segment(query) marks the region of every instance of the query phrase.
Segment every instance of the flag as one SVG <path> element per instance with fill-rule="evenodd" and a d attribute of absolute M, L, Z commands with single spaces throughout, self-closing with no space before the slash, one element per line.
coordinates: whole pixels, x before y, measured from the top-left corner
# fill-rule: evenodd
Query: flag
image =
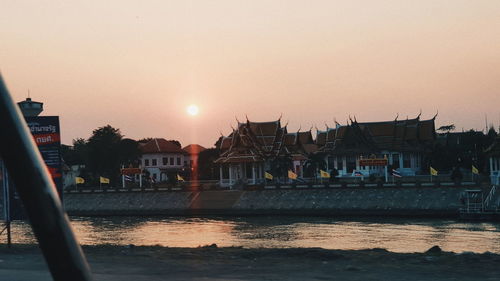
<path fill-rule="evenodd" d="M 265 172 L 265 179 L 273 180 L 271 179 L 273 179 L 273 175 L 267 172 Z"/>
<path fill-rule="evenodd" d="M 81 184 L 85 183 L 85 182 L 84 178 L 80 177 L 75 177 L 75 180 L 76 184 Z"/>
<path fill-rule="evenodd" d="M 327 171 L 320 170 L 320 174 L 321 178 L 330 178 L 330 173 L 326 172 Z"/>
<path fill-rule="evenodd" d="M 354 176 L 364 176 L 360 171 L 354 170 L 353 173 Z"/>
<path fill-rule="evenodd" d="M 100 183 L 108 184 L 110 183 L 110 179 L 108 178 L 107 178 L 100 176 Z"/>
<path fill-rule="evenodd" d="M 401 178 L 402 176 L 400 172 L 394 169 L 392 171 L 392 176 L 396 177 Z"/>
<path fill-rule="evenodd" d="M 185 181 L 183 177 L 181 177 L 178 173 L 177 175 L 177 181 Z"/>
<path fill-rule="evenodd" d="M 289 170 L 288 171 L 288 178 L 295 180 L 297 179 L 297 173 L 296 175 L 293 171 Z"/>
<path fill-rule="evenodd" d="M 438 171 L 436 170 L 431 166 L 430 167 L 430 174 L 433 176 L 437 176 L 438 175 Z"/>
<path fill-rule="evenodd" d="M 479 175 L 479 171 L 473 164 L 472 166 L 472 173 L 475 174 Z"/>

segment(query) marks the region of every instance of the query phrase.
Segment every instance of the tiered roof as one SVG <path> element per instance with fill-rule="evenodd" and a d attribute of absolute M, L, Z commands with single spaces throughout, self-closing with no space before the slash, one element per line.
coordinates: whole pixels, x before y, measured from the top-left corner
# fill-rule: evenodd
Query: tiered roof
<path fill-rule="evenodd" d="M 286 126 L 282 127 L 279 118 L 277 121 L 267 122 L 251 122 L 248 120 L 244 123 L 238 123 L 238 127 L 228 136 L 223 138 L 220 144 L 221 156 L 214 162 L 219 163 L 230 163 L 253 162 L 261 162 L 271 158 L 286 154 L 284 143 L 287 132 Z"/>
<path fill-rule="evenodd" d="M 285 140 L 284 138 L 286 152 L 291 155 L 293 160 L 306 160 L 308 154 L 316 152 L 318 148 L 317 144 L 314 141 L 310 130 L 303 132 L 289 133 L 285 135 Z"/>
<path fill-rule="evenodd" d="M 498 137 L 496 137 L 494 141 L 491 145 L 491 146 L 486 149 L 485 151 L 489 157 L 500 157 L 500 136 Z"/>
<path fill-rule="evenodd" d="M 372 153 L 381 151 L 420 152 L 428 150 L 433 144 L 436 138 L 434 121 L 435 117 L 428 120 L 420 120 L 420 115 L 413 119 L 387 121 L 385 122 L 359 122 L 351 120 L 351 124 L 343 126 L 338 123 L 336 128 L 327 129 L 326 131 L 318 131 L 316 140 L 321 151 L 332 153 L 347 154 Z"/>

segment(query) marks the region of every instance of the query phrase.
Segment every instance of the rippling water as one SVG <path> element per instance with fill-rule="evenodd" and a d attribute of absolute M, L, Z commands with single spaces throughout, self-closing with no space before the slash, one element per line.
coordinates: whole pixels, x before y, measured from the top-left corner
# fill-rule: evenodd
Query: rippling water
<path fill-rule="evenodd" d="M 500 223 L 465 223 L 452 220 L 381 219 L 344 220 L 313 217 L 295 217 L 274 216 L 270 217 L 248 217 L 242 218 L 212 217 L 71 217 L 73 227 L 80 242 L 86 245 L 107 244 L 126 245 L 130 244 L 141 245 L 157 245 L 173 247 L 194 247 L 215 243 L 219 246 L 241 246 L 247 248 L 265 247 L 270 248 L 305 247 L 318 247 L 330 249 L 351 249 L 384 248 L 394 252 L 422 252 L 437 244 L 445 251 L 462 252 L 466 251 L 482 253 L 488 251 L 500 254 Z M 13 224 L 13 243 L 33 243 L 34 239 L 29 226 L 21 221 Z"/>

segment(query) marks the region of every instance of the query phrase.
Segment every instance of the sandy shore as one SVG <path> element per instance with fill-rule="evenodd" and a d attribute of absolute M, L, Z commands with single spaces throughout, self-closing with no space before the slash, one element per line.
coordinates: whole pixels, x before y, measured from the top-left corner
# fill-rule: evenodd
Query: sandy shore
<path fill-rule="evenodd" d="M 330 250 L 313 248 L 271 249 L 219 248 L 214 245 L 198 248 L 137 247 L 133 246 L 86 246 L 84 249 L 96 280 L 120 281 L 167 280 L 364 280 L 500 280 L 500 255 L 487 253 L 481 254 L 464 253 L 460 254 L 439 251 L 407 254 L 394 253 L 381 249 L 352 251 Z M 51 279 L 41 253 L 35 245 L 15 245 L 10 250 L 4 245 L 0 245 L 0 280 L 17 281 L 37 280 L 42 281 Z"/>

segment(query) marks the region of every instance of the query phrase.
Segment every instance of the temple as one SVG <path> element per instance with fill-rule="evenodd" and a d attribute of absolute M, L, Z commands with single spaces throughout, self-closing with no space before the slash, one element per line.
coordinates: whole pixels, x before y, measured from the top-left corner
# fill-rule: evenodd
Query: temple
<path fill-rule="evenodd" d="M 491 183 L 495 185 L 500 185 L 500 137 L 496 137 L 493 143 L 485 151 L 489 159 L 489 165 L 490 171 Z"/>
<path fill-rule="evenodd" d="M 256 185 L 265 183 L 265 173 L 267 172 L 285 182 L 289 181 L 286 175 L 287 170 L 293 171 L 299 178 L 306 178 L 305 169 L 308 161 L 313 162 L 312 157 L 324 159 L 325 167 L 328 171 L 336 170 L 335 175 L 342 177 L 349 177 L 355 174 L 366 176 L 374 175 L 387 177 L 388 170 L 397 170 L 401 176 L 411 176 L 420 174 L 424 167 L 428 167 L 428 155 L 432 150 L 436 138 L 434 118 L 427 120 L 420 120 L 420 115 L 413 119 L 387 121 L 383 122 L 360 122 L 353 120 L 345 126 L 337 123 L 335 128 L 328 128 L 324 131 L 317 131 L 314 141 L 311 131 L 288 133 L 286 125 L 282 127 L 280 119 L 269 122 L 238 122 L 237 128 L 228 136 L 221 138 L 219 142 L 220 156 L 215 162 L 220 167 L 220 186 L 249 185 Z M 314 171 L 309 171 L 308 177 L 317 177 L 319 167 L 315 166 Z"/>
<path fill-rule="evenodd" d="M 433 146 L 436 139 L 434 118 L 427 120 L 420 120 L 420 115 L 413 119 L 387 121 L 383 122 L 359 122 L 355 120 L 351 120 L 350 124 L 344 125 L 336 124 L 336 128 L 328 128 L 324 131 L 318 131 L 316 141 L 319 147 L 319 152 L 324 153 L 328 170 L 337 169 L 339 176 L 349 176 L 356 172 L 366 176 L 373 175 L 387 176 L 387 168 L 397 170 L 401 175 L 408 176 L 419 174 L 426 165 L 427 157 Z M 364 166 L 363 159 L 386 159 L 386 165 Z"/>
<path fill-rule="evenodd" d="M 271 169 L 271 161 L 287 154 L 284 141 L 287 131 L 286 126 L 282 127 L 280 118 L 276 121 L 268 122 L 251 122 L 248 120 L 244 123 L 238 122 L 238 127 L 228 136 L 222 138 L 219 148 L 221 152 L 220 157 L 214 162 L 220 166 L 220 186 L 232 186 L 238 184 L 248 184 L 250 185 L 264 183 L 264 172 Z"/>

